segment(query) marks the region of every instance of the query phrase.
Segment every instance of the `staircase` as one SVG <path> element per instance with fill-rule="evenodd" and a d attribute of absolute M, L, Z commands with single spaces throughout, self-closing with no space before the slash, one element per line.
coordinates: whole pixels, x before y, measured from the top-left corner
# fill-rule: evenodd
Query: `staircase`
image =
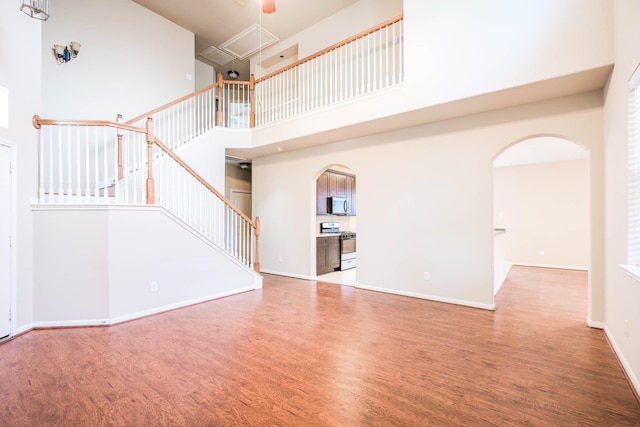
<path fill-rule="evenodd" d="M 39 162 L 39 203 L 33 207 L 36 250 L 34 257 L 34 311 L 39 314 L 34 327 L 110 324 L 261 287 L 259 252 L 260 221 L 249 219 L 175 153 L 190 143 L 211 143 L 216 127 L 243 129 L 267 125 L 401 85 L 404 79 L 403 42 L 403 17 L 399 16 L 259 79 L 246 82 L 223 80 L 221 73 L 216 83 L 130 120 L 59 120 L 33 117 L 34 126 L 40 130 Z"/>

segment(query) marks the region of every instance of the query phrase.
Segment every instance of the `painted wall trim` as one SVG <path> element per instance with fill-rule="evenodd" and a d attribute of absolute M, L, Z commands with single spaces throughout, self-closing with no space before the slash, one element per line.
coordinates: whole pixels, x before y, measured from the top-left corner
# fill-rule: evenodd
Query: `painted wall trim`
<path fill-rule="evenodd" d="M 207 296 L 151 309 L 109 319 L 94 319 L 63 321 L 39 322 L 34 322 L 25 332 L 35 329 L 50 329 L 55 328 L 109 326 L 113 326 L 122 323 L 143 318 L 149 316 L 162 313 L 206 302 L 237 294 L 248 292 L 262 287 L 261 281 L 256 287 L 247 287 L 219 293 Z"/>
<path fill-rule="evenodd" d="M 597 329 L 603 329 L 605 328 L 605 324 L 601 322 L 596 322 L 587 317 L 586 322 L 587 326 Z"/>
<path fill-rule="evenodd" d="M 262 269 L 261 271 L 262 273 L 275 275 L 289 277 L 300 279 L 314 281 L 314 280 L 318 280 L 322 281 L 319 279 L 315 276 L 311 276 L 295 274 L 286 272 L 282 272 L 273 270 L 266 270 Z"/>
<path fill-rule="evenodd" d="M 610 331 L 606 324 L 604 327 L 604 331 L 607 339 L 626 375 L 632 387 L 637 398 L 640 398 L 640 383 L 639 379 L 635 376 L 633 371 L 631 367 L 625 358 L 623 353 L 617 344 Z"/>
<path fill-rule="evenodd" d="M 508 262 L 513 266 L 535 267 L 544 268 L 561 269 L 572 270 L 585 271 L 589 271 L 589 267 L 577 266 L 564 266 L 560 265 L 542 264 L 521 263 L 519 262 Z"/>
<path fill-rule="evenodd" d="M 436 296 L 406 291 L 400 291 L 392 289 L 356 284 L 355 287 L 360 289 L 373 291 L 391 294 L 418 298 L 433 301 L 447 303 L 464 306 L 494 311 L 495 309 L 495 303 L 490 304 L 486 304 L 470 301 Z"/>

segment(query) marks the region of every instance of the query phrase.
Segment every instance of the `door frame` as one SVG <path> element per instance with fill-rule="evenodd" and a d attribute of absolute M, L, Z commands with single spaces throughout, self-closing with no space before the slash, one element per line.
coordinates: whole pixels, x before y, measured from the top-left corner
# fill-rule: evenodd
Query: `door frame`
<path fill-rule="evenodd" d="M 16 222 L 17 218 L 16 214 L 17 180 L 17 145 L 9 141 L 0 138 L 0 148 L 8 148 L 11 165 L 11 178 L 9 200 L 10 198 L 10 211 L 9 232 L 11 240 L 11 246 L 9 250 L 10 257 L 9 266 L 10 319 L 9 324 L 9 335 L 0 341 L 4 341 L 12 338 L 16 330 L 17 325 L 16 318 L 17 305 L 16 300 L 16 274 L 17 268 L 16 245 Z"/>

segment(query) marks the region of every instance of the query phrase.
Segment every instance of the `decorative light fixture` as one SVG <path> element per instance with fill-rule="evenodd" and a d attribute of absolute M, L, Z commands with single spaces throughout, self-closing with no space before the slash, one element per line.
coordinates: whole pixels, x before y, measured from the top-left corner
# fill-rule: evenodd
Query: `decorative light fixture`
<path fill-rule="evenodd" d="M 262 9 L 263 13 L 270 14 L 276 11 L 275 0 L 262 0 Z"/>
<path fill-rule="evenodd" d="M 233 60 L 232 69 L 227 72 L 228 75 L 231 80 L 236 80 L 238 79 L 240 74 L 239 73 L 235 68 L 235 57 Z"/>
<path fill-rule="evenodd" d="M 32 18 L 37 19 L 44 21 L 48 19 L 50 15 L 49 8 L 49 0 L 22 0 L 21 3 L 20 10 Z"/>
<path fill-rule="evenodd" d="M 71 41 L 70 46 L 71 47 L 59 45 L 53 45 L 53 49 L 57 59 L 59 63 L 64 63 L 68 62 L 72 59 L 76 58 L 79 52 L 81 45 L 80 43 Z"/>

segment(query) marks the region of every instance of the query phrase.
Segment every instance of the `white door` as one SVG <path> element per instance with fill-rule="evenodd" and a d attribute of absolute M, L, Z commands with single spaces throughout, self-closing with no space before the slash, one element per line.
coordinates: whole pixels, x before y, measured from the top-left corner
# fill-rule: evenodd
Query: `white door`
<path fill-rule="evenodd" d="M 252 219 L 251 217 L 252 213 L 251 191 L 233 189 L 230 191 L 231 195 L 230 200 L 233 204 L 235 206 L 248 217 Z"/>
<path fill-rule="evenodd" d="M 11 156 L 12 152 L 10 147 L 0 144 L 0 339 L 5 338 L 10 335 L 11 330 L 10 325 L 11 293 L 11 249 L 10 244 L 12 219 L 11 216 L 12 188 L 11 177 Z"/>

